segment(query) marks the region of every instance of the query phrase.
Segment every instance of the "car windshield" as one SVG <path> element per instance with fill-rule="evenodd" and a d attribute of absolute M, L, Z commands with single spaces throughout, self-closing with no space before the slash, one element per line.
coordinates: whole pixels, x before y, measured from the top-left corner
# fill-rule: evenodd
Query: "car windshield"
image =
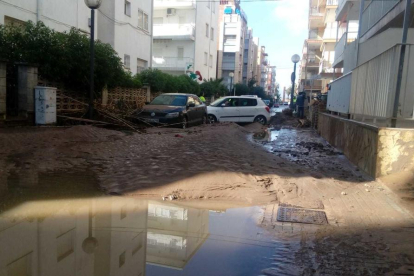
<path fill-rule="evenodd" d="M 178 106 L 185 106 L 187 103 L 187 96 L 179 95 L 161 95 L 157 97 L 149 104 L 152 105 L 159 105 Z"/>
<path fill-rule="evenodd" d="M 224 98 L 220 98 L 216 100 L 209 105 L 212 106 L 216 107 L 222 102 Z"/>

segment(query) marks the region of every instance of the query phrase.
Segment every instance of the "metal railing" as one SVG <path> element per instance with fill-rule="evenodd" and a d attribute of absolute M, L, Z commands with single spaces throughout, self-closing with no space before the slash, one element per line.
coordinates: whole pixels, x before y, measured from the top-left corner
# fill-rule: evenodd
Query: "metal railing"
<path fill-rule="evenodd" d="M 331 111 L 345 114 L 349 114 L 349 108 L 351 92 L 352 72 L 351 72 L 331 82 L 331 89 L 328 94 L 327 109 Z"/>
<path fill-rule="evenodd" d="M 175 70 L 179 71 L 180 70 L 185 71 L 188 65 L 193 64 L 194 64 L 194 59 L 189 57 L 185 57 L 181 58 L 177 57 L 160 57 L 154 56 L 153 59 L 153 67 L 156 68 L 161 68 L 167 70 Z"/>
<path fill-rule="evenodd" d="M 194 24 L 189 23 L 191 24 L 154 24 L 153 34 L 155 38 L 160 37 L 179 37 L 177 36 L 186 37 L 190 37 L 194 38 L 195 34 L 195 28 Z"/>
<path fill-rule="evenodd" d="M 345 1 L 347 0 L 338 0 L 340 1 L 336 0 L 327 0 L 326 3 L 327 6 L 333 6 L 338 5 L 341 3 L 339 2 Z"/>
<path fill-rule="evenodd" d="M 361 31 L 361 36 L 368 32 L 372 27 L 376 24 L 391 10 L 401 1 L 399 0 L 390 0 L 386 1 L 371 1 L 371 3 L 367 6 L 363 12 L 362 16 Z"/>
<path fill-rule="evenodd" d="M 311 7 L 309 10 L 309 15 L 312 16 L 316 16 L 320 17 L 318 16 L 322 17 L 324 14 L 320 12 L 318 8 L 316 7 Z"/>
<path fill-rule="evenodd" d="M 354 115 L 359 115 L 363 118 L 369 118 L 388 119 L 392 118 L 395 96 L 401 44 L 398 44 L 363 64 L 354 69 L 352 73 L 352 81 L 350 103 L 350 113 Z M 398 118 L 413 118 L 413 113 L 414 99 L 412 91 L 414 80 L 409 77 L 413 74 L 414 66 L 414 45 L 407 45 L 406 50 L 399 101 L 399 107 Z"/>

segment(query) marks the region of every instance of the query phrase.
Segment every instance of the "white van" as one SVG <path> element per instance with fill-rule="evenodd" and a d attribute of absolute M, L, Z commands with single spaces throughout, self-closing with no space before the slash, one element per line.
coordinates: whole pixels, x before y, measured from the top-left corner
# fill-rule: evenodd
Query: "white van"
<path fill-rule="evenodd" d="M 208 116 L 211 122 L 223 122 L 227 121 L 236 122 L 258 122 L 262 124 L 266 124 L 270 119 L 270 109 L 263 101 L 263 100 L 257 97 L 245 96 L 227 96 L 219 99 L 210 104 L 207 108 Z"/>

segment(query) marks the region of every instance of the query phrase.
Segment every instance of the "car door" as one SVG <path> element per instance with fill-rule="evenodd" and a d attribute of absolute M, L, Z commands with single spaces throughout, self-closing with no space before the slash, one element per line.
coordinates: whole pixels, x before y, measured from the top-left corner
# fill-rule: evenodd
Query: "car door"
<path fill-rule="evenodd" d="M 195 105 L 197 112 L 197 120 L 200 124 L 203 120 L 203 118 L 206 113 L 205 105 L 197 96 L 193 96 L 193 97 L 195 101 Z"/>
<path fill-rule="evenodd" d="M 218 116 L 219 121 L 239 122 L 239 118 L 240 114 L 239 109 L 239 99 L 230 97 L 223 100 L 218 107 L 219 108 L 218 112 L 219 116 Z"/>
<path fill-rule="evenodd" d="M 239 101 L 239 113 L 240 111 L 239 120 L 241 122 L 253 122 L 254 118 L 256 117 L 257 111 L 257 99 L 253 98 L 240 98 Z"/>
<path fill-rule="evenodd" d="M 191 96 L 189 96 L 187 102 L 187 116 L 189 124 L 193 124 L 196 123 L 198 118 L 197 113 L 197 108 L 195 105 L 195 99 Z M 195 106 L 191 107 L 189 106 L 193 104 Z"/>

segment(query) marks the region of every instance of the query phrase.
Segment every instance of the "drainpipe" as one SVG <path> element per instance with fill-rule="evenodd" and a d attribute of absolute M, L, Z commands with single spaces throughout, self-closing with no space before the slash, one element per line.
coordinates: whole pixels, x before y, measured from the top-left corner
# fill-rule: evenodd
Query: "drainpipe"
<path fill-rule="evenodd" d="M 391 127 L 395 128 L 397 123 L 398 110 L 399 104 L 399 99 L 401 88 L 404 63 L 406 49 L 407 37 L 408 29 L 410 24 L 411 8 L 411 0 L 406 0 L 406 4 L 404 16 L 403 30 L 402 37 L 402 41 L 399 60 L 398 74 L 397 77 L 397 84 L 395 94 L 394 104 L 392 117 L 391 122 Z"/>
<path fill-rule="evenodd" d="M 36 18 L 36 22 L 39 22 L 41 19 L 41 4 L 42 0 L 37 0 L 37 5 Z"/>
<path fill-rule="evenodd" d="M 153 21 L 154 15 L 153 17 L 154 5 L 154 1 L 156 0 L 151 0 L 151 35 L 150 52 L 150 59 L 149 66 L 152 70 L 153 56 L 153 24 L 154 26 Z"/>

